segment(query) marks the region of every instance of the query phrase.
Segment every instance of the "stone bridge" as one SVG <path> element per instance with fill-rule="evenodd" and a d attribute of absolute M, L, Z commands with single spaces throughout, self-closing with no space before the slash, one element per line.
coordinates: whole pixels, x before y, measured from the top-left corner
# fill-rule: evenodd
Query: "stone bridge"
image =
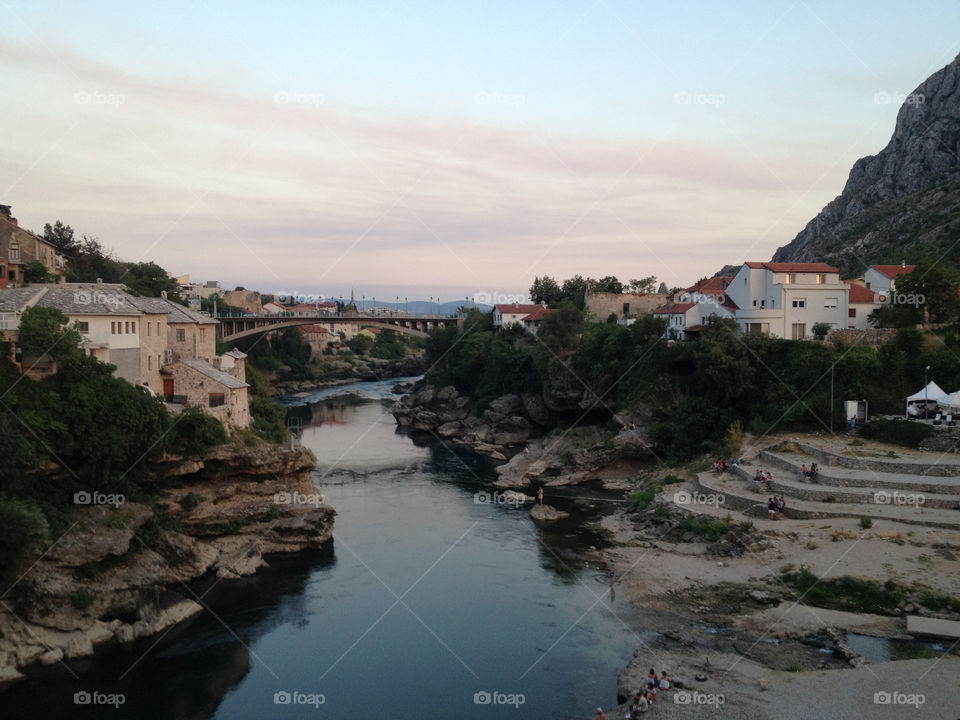
<path fill-rule="evenodd" d="M 329 330 L 331 324 L 335 325 L 354 324 L 361 328 L 378 328 L 418 337 L 425 337 L 434 329 L 453 326 L 461 328 L 464 318 L 438 314 L 413 316 L 386 316 L 382 317 L 362 316 L 346 316 L 325 314 L 307 315 L 265 314 L 248 314 L 244 315 L 218 314 L 218 337 L 227 343 L 287 328 L 313 324 L 325 326 Z"/>

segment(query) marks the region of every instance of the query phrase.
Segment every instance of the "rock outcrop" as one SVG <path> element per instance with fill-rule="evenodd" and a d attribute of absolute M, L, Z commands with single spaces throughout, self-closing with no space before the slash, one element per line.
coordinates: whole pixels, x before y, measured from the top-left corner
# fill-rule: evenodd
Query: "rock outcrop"
<path fill-rule="evenodd" d="M 309 449 L 286 452 L 275 446 L 260 444 L 250 447 L 227 445 L 214 448 L 200 460 L 184 461 L 168 457 L 156 467 L 160 476 L 177 484 L 160 491 L 152 506 L 128 501 L 116 507 L 100 505 L 83 506 L 74 512 L 73 523 L 8 593 L 0 614 L 0 682 L 18 679 L 26 666 L 93 654 L 95 647 L 110 643 L 125 643 L 153 635 L 203 610 L 183 583 L 210 574 L 224 579 L 250 574 L 266 564 L 264 555 L 322 547 L 332 536 L 335 511 L 325 504 L 309 478 L 316 461 Z"/>
<path fill-rule="evenodd" d="M 903 99 L 892 138 L 886 147 L 876 155 L 862 158 L 854 164 L 842 193 L 830 203 L 787 245 L 776 250 L 773 261 L 826 261 L 838 266 L 845 272 L 859 272 L 865 263 L 899 262 L 903 257 L 909 261 L 919 247 L 937 246 L 945 239 L 952 239 L 960 225 L 960 59 L 959 55 L 953 62 L 934 74 Z M 881 92 L 874 100 L 890 102 L 895 99 Z"/>

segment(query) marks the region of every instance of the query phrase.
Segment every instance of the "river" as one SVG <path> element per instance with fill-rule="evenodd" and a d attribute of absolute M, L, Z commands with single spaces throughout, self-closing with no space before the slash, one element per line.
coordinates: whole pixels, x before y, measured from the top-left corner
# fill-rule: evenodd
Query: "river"
<path fill-rule="evenodd" d="M 314 482 L 337 513 L 334 540 L 323 551 L 269 558 L 272 567 L 247 579 L 213 582 L 197 589 L 209 610 L 164 636 L 70 665 L 76 680 L 59 664 L 0 695 L 4 717 L 81 718 L 389 718 L 396 720 L 431 718 L 587 718 L 616 701 L 616 678 L 639 643 L 629 603 L 610 594 L 603 567 L 585 565 L 580 553 L 603 540 L 587 527 L 614 503 L 581 490 L 548 501 L 572 512 L 573 519 L 548 530 L 538 529 L 524 509 L 490 501 L 493 470 L 478 458 L 460 457 L 438 443 L 416 441 L 396 427 L 390 411 L 392 380 L 337 387 L 291 401 L 291 415 L 304 419 L 303 443 L 319 457 Z M 99 700 L 124 698 L 120 707 L 76 705 L 77 692 L 100 693 Z"/>

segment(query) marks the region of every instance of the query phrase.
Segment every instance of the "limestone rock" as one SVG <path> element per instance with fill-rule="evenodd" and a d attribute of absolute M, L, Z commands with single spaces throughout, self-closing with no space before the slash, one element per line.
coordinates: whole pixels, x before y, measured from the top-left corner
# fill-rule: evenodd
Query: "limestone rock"
<path fill-rule="evenodd" d="M 537 521 L 546 522 L 555 521 L 569 516 L 569 514 L 545 504 L 535 504 L 530 511 L 530 517 Z"/>

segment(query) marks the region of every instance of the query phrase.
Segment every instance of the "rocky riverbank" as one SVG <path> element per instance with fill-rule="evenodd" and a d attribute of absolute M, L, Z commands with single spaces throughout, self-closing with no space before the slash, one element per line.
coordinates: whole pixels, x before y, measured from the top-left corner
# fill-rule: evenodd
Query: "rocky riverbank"
<path fill-rule="evenodd" d="M 47 664 L 88 656 L 103 648 L 153 635 L 204 610 L 201 598 L 190 589 L 190 581 L 206 576 L 221 580 L 252 574 L 265 565 L 269 553 L 296 552 L 321 547 L 332 537 L 335 512 L 318 494 L 309 477 L 316 461 L 309 450 L 286 451 L 276 446 L 259 443 L 251 447 L 233 444 L 216 447 L 197 460 L 168 457 L 153 468 L 161 489 L 150 505 L 138 502 L 80 506 L 72 515 L 68 529 L 30 567 L 7 593 L 0 608 L 0 683 L 23 678 L 23 671 L 36 663 Z"/>
<path fill-rule="evenodd" d="M 324 369 L 313 377 L 305 379 L 283 380 L 271 379 L 271 393 L 276 397 L 364 381 L 373 381 L 394 378 L 411 377 L 421 375 L 426 369 L 425 360 L 421 354 L 407 356 L 393 360 L 387 360 L 369 357 L 355 359 L 351 362 L 341 360 L 334 356 L 324 362 Z"/>

